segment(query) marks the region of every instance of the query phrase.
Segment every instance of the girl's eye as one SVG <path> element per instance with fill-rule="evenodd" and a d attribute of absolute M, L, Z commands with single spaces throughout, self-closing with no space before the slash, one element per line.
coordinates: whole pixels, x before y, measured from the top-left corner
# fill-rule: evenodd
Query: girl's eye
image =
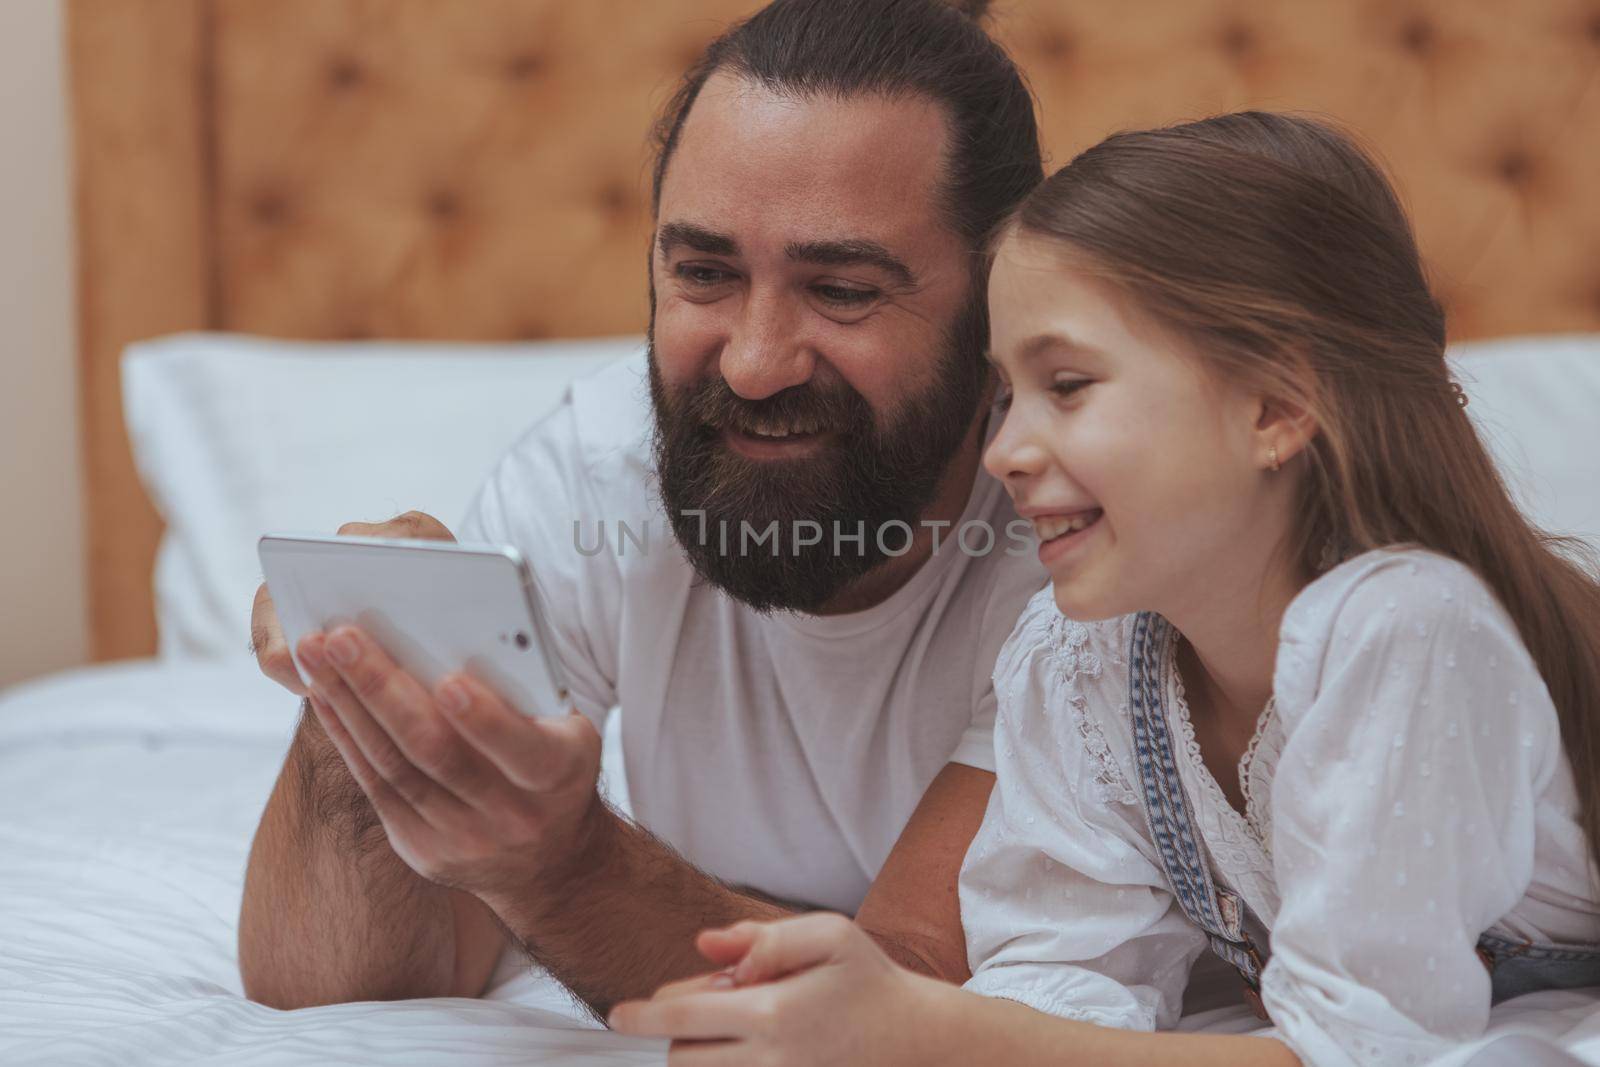
<path fill-rule="evenodd" d="M 813 291 L 825 302 L 834 306 L 845 309 L 854 309 L 863 307 L 869 304 L 879 296 L 878 291 L 870 289 L 857 289 L 834 285 L 821 284 L 813 287 Z"/>
<path fill-rule="evenodd" d="M 1009 386 L 1002 384 L 998 387 L 995 401 L 995 405 L 998 410 L 1003 413 L 1010 409 L 1012 402 L 1012 391 Z"/>
<path fill-rule="evenodd" d="M 673 270 L 677 277 L 695 287 L 710 288 L 724 283 L 732 276 L 729 272 L 701 264 L 680 264 Z"/>
<path fill-rule="evenodd" d="M 1052 393 L 1063 399 L 1068 399 L 1092 383 L 1087 379 L 1055 379 L 1050 387 Z"/>

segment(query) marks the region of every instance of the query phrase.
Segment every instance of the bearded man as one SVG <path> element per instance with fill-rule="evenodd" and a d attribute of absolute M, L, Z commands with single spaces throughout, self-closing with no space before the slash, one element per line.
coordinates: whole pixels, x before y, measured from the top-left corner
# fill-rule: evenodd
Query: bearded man
<path fill-rule="evenodd" d="M 979 7 L 924 0 L 778 0 L 718 38 L 688 74 L 658 128 L 649 354 L 584 380 L 499 463 L 461 529 L 463 539 L 514 545 L 531 564 L 578 713 L 564 720 L 522 718 L 485 687 L 462 681 L 429 693 L 353 627 L 307 638 L 296 650 L 313 683 L 305 695 L 263 587 L 254 618 L 262 667 L 309 703 L 255 840 L 241 921 L 241 965 L 251 998 L 283 1007 L 351 1000 L 483 993 L 507 942 L 517 943 L 597 1011 L 711 967 L 694 949 L 699 929 L 816 906 L 848 912 L 906 966 L 953 980 L 966 978 L 955 878 L 993 784 L 991 668 L 1024 602 L 1045 580 L 1001 487 L 979 469 L 989 418 L 983 251 L 986 235 L 1043 175 L 1031 99 L 1013 63 L 978 24 Z M 618 814 L 597 790 L 600 721 L 618 705 L 633 820 Z M 413 515 L 344 532 L 449 537 L 434 519 Z M 627 523 L 631 537 L 591 551 L 597 533 Z"/>

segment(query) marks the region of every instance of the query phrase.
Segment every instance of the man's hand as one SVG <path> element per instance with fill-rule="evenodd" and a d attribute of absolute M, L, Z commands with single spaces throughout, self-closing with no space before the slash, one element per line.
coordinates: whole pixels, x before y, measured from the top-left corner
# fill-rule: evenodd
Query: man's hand
<path fill-rule="evenodd" d="M 263 583 L 258 589 L 254 599 L 251 622 L 251 647 L 261 670 L 267 677 L 299 696 L 309 695 L 296 669 L 267 585 Z M 346 523 L 337 530 L 338 536 L 355 536 L 401 538 L 453 541 L 454 537 L 448 529 L 436 519 L 422 512 L 410 511 L 385 522 L 375 524 L 358 522 Z"/>
<path fill-rule="evenodd" d="M 470 894 L 443 888 L 420 877 L 397 854 L 348 765 L 350 744 L 339 749 L 326 726 L 304 719 L 268 804 L 251 850 L 240 917 L 240 975 L 250 998 L 283 1009 L 355 1000 L 482 995 L 507 939 L 500 922 L 485 904 Z M 305 694 L 265 585 L 257 593 L 252 622 L 252 641 L 263 672 L 296 694 Z M 352 523 L 339 528 L 341 534 L 452 540 L 449 531 L 429 516 L 413 512 L 381 524 Z M 321 721 L 338 724 L 323 696 Z"/>
<path fill-rule="evenodd" d="M 458 674 L 445 677 L 433 693 L 395 664 L 369 635 L 347 625 L 327 634 L 307 635 L 295 649 L 310 678 L 312 710 L 382 822 L 394 852 L 417 873 L 436 884 L 469 891 L 487 903 L 512 905 L 534 887 L 560 881 L 598 823 L 610 817 L 597 793 L 602 739 L 591 723 L 577 712 L 560 719 L 524 717 L 477 680 Z"/>

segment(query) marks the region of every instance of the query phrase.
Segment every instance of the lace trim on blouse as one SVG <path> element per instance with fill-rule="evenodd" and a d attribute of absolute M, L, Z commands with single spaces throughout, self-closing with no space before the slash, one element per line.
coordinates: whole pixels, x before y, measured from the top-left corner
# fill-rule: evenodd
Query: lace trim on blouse
<path fill-rule="evenodd" d="M 1206 765 L 1195 732 L 1183 680 L 1174 655 L 1168 656 L 1171 664 L 1169 691 L 1172 706 L 1169 715 L 1176 725 L 1189 778 L 1197 785 L 1203 795 L 1194 799 L 1200 810 L 1196 812 L 1197 825 L 1211 860 L 1213 871 L 1222 883 L 1243 896 L 1252 909 L 1268 916 L 1276 912 L 1276 894 L 1269 847 L 1260 825 L 1260 815 L 1252 821 L 1235 809 Z M 1264 750 L 1254 738 L 1240 762 L 1241 785 L 1250 778 L 1256 760 L 1282 745 L 1270 745 Z M 1264 737 L 1276 710 L 1271 702 L 1257 721 L 1256 738 Z M 1266 797 L 1257 806 L 1261 811 L 1271 810 Z M 1206 821 L 1213 821 L 1214 832 L 1207 832 Z M 1173 630 L 1168 640 L 1176 644 L 1177 632 Z"/>
<path fill-rule="evenodd" d="M 1097 720 L 1088 714 L 1086 699 L 1075 695 L 1070 701 L 1074 721 L 1086 748 L 1097 769 L 1092 780 L 1096 788 L 1096 795 L 1102 804 L 1138 805 L 1141 800 L 1124 776 Z"/>
<path fill-rule="evenodd" d="M 1099 654 L 1087 647 L 1092 633 L 1085 624 L 1065 617 L 1052 610 L 1045 629 L 1045 640 L 1053 683 L 1071 694 L 1067 700 L 1074 724 L 1095 767 L 1093 782 L 1098 800 L 1103 804 L 1137 805 L 1140 799 L 1124 775 L 1096 717 L 1090 713 L 1086 699 L 1078 690 L 1077 681 L 1080 677 L 1095 678 L 1102 674 L 1103 664 Z"/>
<path fill-rule="evenodd" d="M 1239 763 L 1238 772 L 1245 803 L 1245 820 L 1268 857 L 1272 854 L 1271 839 L 1272 817 L 1270 802 L 1270 790 L 1284 742 L 1283 732 L 1277 728 L 1277 707 L 1275 695 L 1268 702 L 1257 722 L 1255 731 Z"/>

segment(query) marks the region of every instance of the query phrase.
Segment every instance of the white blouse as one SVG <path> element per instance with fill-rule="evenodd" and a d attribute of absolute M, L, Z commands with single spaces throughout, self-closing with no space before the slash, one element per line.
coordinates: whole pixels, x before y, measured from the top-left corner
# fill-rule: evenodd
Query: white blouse
<path fill-rule="evenodd" d="M 1262 977 L 1263 999 L 1280 1036 L 1309 1064 L 1415 1064 L 1484 1032 L 1490 1005 L 1490 979 L 1474 948 L 1483 931 L 1540 942 L 1600 943 L 1600 912 L 1575 789 L 1549 693 L 1510 619 L 1482 580 L 1460 563 L 1422 550 L 1385 549 L 1352 559 L 1316 579 L 1293 600 L 1282 621 L 1271 705 L 1239 767 L 1247 812 L 1232 808 L 1201 759 L 1174 666 L 1165 702 L 1183 785 L 1215 877 L 1244 900 L 1270 934 L 1271 959 Z M 1030 602 L 997 662 L 996 789 L 961 872 L 960 895 L 974 992 L 1015 1000 L 1052 1014 L 1133 1030 L 1175 1025 L 1191 966 L 1208 944 L 1173 899 L 1142 806 L 1128 714 L 1130 617 L 1083 625 L 1061 616 L 1047 587 Z"/>

